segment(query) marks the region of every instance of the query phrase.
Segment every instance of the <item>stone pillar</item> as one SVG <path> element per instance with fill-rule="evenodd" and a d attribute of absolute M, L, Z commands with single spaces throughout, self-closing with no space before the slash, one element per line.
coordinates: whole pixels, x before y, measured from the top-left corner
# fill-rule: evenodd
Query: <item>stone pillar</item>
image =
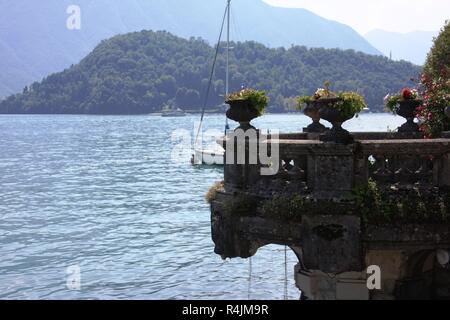
<path fill-rule="evenodd" d="M 446 187 L 450 186 L 450 154 L 445 154 L 433 160 L 433 176 L 434 184 L 437 186 L 442 187 Z"/>
<path fill-rule="evenodd" d="M 370 300 L 369 291 L 367 287 L 367 282 L 365 273 L 359 272 L 347 272 L 339 274 L 330 274 L 315 270 L 308 271 L 301 269 L 300 265 L 295 266 L 295 279 L 296 285 L 301 292 L 303 298 L 314 300 Z"/>
<path fill-rule="evenodd" d="M 314 199 L 339 199 L 344 198 L 350 194 L 354 186 L 354 144 L 349 145 L 330 143 L 316 145 L 311 151 L 311 153 L 308 157 L 308 175 L 307 177 L 308 185 L 313 191 Z"/>
<path fill-rule="evenodd" d="M 225 152 L 224 179 L 225 183 L 240 189 L 244 189 L 251 185 L 255 184 L 260 179 L 260 172 L 259 149 L 260 131 L 252 127 L 245 130 L 238 128 L 232 133 L 227 134 Z"/>

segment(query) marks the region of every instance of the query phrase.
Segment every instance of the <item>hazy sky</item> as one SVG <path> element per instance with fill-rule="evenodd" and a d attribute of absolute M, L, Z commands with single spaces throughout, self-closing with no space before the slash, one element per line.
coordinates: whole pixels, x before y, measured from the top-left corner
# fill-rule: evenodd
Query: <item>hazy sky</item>
<path fill-rule="evenodd" d="M 440 29 L 444 24 L 445 20 L 450 19 L 450 0 L 262 0 L 265 2 L 273 5 L 287 7 L 298 7 L 307 9 L 323 17 L 337 21 L 349 25 L 362 34 L 374 29 L 381 29 L 389 31 L 402 32 L 407 32 L 417 30 L 435 31 Z"/>

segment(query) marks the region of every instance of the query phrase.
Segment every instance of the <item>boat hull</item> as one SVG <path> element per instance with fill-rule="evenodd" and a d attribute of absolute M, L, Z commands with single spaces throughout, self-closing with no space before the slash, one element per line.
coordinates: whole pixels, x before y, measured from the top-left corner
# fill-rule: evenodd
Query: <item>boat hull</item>
<path fill-rule="evenodd" d="M 184 113 L 169 113 L 165 114 L 161 114 L 162 117 L 184 117 L 187 115 Z"/>
<path fill-rule="evenodd" d="M 194 152 L 193 159 L 193 164 L 200 165 L 200 164 L 207 165 L 224 165 L 224 151 L 220 150 L 200 150 L 196 149 Z"/>

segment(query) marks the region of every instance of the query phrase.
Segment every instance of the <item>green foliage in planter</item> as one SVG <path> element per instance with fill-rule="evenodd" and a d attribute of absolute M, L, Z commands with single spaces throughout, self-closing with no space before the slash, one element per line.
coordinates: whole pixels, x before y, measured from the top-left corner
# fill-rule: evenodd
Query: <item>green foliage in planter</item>
<path fill-rule="evenodd" d="M 421 99 L 417 90 L 415 89 L 411 89 L 407 87 L 404 87 L 400 93 L 394 95 L 388 94 L 384 99 L 385 110 L 394 113 L 392 114 L 396 114 L 398 106 L 401 101 L 412 100 Z"/>
<path fill-rule="evenodd" d="M 324 88 L 319 88 L 313 96 L 301 96 L 297 97 L 297 109 L 300 110 L 307 104 L 316 101 L 322 101 L 326 102 L 328 98 L 329 99 L 338 99 L 337 102 L 330 102 L 331 106 L 341 111 L 343 115 L 347 116 L 351 116 L 360 112 L 367 106 L 362 96 L 357 93 L 353 92 L 332 92 L 329 88 L 330 84 L 327 80 L 324 84 Z"/>
<path fill-rule="evenodd" d="M 338 97 L 340 100 L 334 107 L 338 109 L 345 115 L 351 116 L 360 112 L 365 108 L 367 107 L 365 102 L 362 96 L 354 92 L 340 92 L 342 93 L 338 93 Z"/>
<path fill-rule="evenodd" d="M 394 114 L 396 114 L 397 107 L 400 100 L 400 96 L 398 95 L 387 95 L 385 99 L 385 110 Z"/>
<path fill-rule="evenodd" d="M 262 115 L 269 102 L 269 98 L 266 96 L 265 91 L 260 91 L 253 89 L 244 89 L 230 94 L 226 97 L 226 101 L 247 100 L 251 106 L 257 110 L 259 116 Z"/>
<path fill-rule="evenodd" d="M 296 109 L 300 111 L 308 104 L 316 100 L 313 97 L 309 96 L 298 96 L 296 102 L 297 100 Z"/>

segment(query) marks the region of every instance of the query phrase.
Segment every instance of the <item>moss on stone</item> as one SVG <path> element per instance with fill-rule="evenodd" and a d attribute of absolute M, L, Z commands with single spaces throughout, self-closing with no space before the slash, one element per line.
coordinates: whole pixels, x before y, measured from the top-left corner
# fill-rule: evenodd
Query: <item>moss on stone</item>
<path fill-rule="evenodd" d="M 386 225 L 450 223 L 450 190 L 439 188 L 412 186 L 381 185 L 370 179 L 366 187 L 354 190 L 350 199 L 337 201 L 329 200 L 312 200 L 308 194 L 293 193 L 275 194 L 270 198 L 256 195 L 252 193 L 239 193 L 224 202 L 225 211 L 231 214 L 239 216 L 255 216 L 285 222 L 302 222 L 302 214 L 317 215 L 325 214 L 338 215 L 352 215 L 360 217 L 362 225 Z M 224 187 L 222 183 L 216 183 L 208 193 L 207 198 L 210 202 L 215 198 L 217 191 Z"/>
<path fill-rule="evenodd" d="M 234 215 L 245 216 L 255 216 L 258 202 L 256 197 L 246 194 L 240 194 L 225 201 L 224 205 L 224 209 L 226 213 Z"/>
<path fill-rule="evenodd" d="M 301 212 L 303 211 L 305 202 L 303 197 L 300 195 L 287 196 L 280 195 L 272 197 L 274 198 L 263 202 L 260 211 L 263 217 L 268 218 L 279 220 L 290 221 L 301 221 Z"/>

